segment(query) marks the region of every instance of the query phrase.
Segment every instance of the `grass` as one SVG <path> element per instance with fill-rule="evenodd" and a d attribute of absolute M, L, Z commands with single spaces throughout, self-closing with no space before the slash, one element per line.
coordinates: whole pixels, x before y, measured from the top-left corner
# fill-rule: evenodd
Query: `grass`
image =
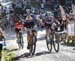
<path fill-rule="evenodd" d="M 15 51 L 8 52 L 8 51 L 3 49 L 2 54 L 2 60 L 0 61 L 13 61 L 13 57 L 14 58 L 16 54 L 15 55 Z"/>

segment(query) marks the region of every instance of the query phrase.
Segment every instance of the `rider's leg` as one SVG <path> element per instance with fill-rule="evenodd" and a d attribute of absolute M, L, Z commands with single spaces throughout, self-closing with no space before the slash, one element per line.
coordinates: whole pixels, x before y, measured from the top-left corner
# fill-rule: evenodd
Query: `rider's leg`
<path fill-rule="evenodd" d="M 16 34 L 16 38 L 18 39 L 18 31 Z"/>
<path fill-rule="evenodd" d="M 35 31 L 34 29 L 30 35 L 30 31 L 27 31 L 27 36 L 28 44 L 27 49 L 29 49 L 31 44 L 32 44 L 32 39 L 34 35 L 37 35 L 36 29 Z"/>
<path fill-rule="evenodd" d="M 17 40 L 18 39 L 18 35 L 19 31 L 18 29 L 15 29 L 16 35 Z"/>
<path fill-rule="evenodd" d="M 48 34 L 49 30 L 50 29 L 46 28 L 46 37 Z"/>
<path fill-rule="evenodd" d="M 35 39 L 34 44 L 37 40 L 36 36 L 37 38 L 37 31 L 36 30 L 32 30 L 31 39 L 31 44 L 32 42 L 33 37 L 35 37 Z"/>
<path fill-rule="evenodd" d="M 46 36 L 51 33 L 51 32 L 50 28 L 46 28 Z"/>
<path fill-rule="evenodd" d="M 0 61 L 1 61 L 2 55 L 2 44 L 0 44 Z"/>
<path fill-rule="evenodd" d="M 31 48 L 30 47 L 30 43 L 31 39 L 30 31 L 28 30 L 27 30 L 27 38 L 28 44 L 27 49 Z"/>

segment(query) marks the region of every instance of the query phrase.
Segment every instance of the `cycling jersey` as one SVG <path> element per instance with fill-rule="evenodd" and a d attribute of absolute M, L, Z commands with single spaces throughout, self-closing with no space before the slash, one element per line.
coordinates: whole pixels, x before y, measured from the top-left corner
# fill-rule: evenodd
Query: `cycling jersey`
<path fill-rule="evenodd" d="M 20 23 L 16 23 L 15 26 L 16 29 L 23 29 L 24 27 L 24 23 L 22 22 L 23 23 L 18 24 Z"/>
<path fill-rule="evenodd" d="M 28 15 L 26 18 L 26 20 L 33 20 L 33 18 L 32 17 Z"/>
<path fill-rule="evenodd" d="M 48 17 L 45 19 L 45 23 L 48 24 L 53 24 L 54 22 L 54 18 L 52 17 Z"/>
<path fill-rule="evenodd" d="M 30 14 L 31 15 L 26 15 L 25 18 L 25 22 L 32 21 L 34 20 L 34 15 Z"/>
<path fill-rule="evenodd" d="M 26 15 L 25 18 L 25 27 L 28 28 L 34 27 L 35 23 L 34 25 L 34 17 L 31 13 L 30 15 Z"/>

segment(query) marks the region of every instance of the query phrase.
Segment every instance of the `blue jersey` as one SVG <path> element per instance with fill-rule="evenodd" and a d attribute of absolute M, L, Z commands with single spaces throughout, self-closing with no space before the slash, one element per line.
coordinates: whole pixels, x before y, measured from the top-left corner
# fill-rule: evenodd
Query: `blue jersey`
<path fill-rule="evenodd" d="M 33 14 L 27 15 L 27 13 L 24 17 L 25 21 L 34 21 L 35 17 Z"/>

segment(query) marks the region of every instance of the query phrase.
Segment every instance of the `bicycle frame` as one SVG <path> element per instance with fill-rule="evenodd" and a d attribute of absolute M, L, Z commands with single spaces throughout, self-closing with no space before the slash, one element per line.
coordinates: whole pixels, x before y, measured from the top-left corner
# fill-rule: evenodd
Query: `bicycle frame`
<path fill-rule="evenodd" d="M 27 37 L 29 45 L 30 45 L 29 52 L 29 53 L 31 56 L 34 55 L 36 47 L 36 43 L 37 39 L 36 34 L 37 36 L 36 30 L 32 29 L 34 28 L 29 28 L 28 31 Z"/>
<path fill-rule="evenodd" d="M 33 29 L 33 28 L 29 28 L 26 30 L 30 33 L 27 34 L 32 35 L 37 35 L 34 33 L 37 33 L 36 30 Z"/>
<path fill-rule="evenodd" d="M 46 30 L 46 35 L 49 34 L 53 34 L 52 30 L 51 30 L 49 26 Z M 55 38 L 53 37 L 52 35 L 51 39 Z"/>

